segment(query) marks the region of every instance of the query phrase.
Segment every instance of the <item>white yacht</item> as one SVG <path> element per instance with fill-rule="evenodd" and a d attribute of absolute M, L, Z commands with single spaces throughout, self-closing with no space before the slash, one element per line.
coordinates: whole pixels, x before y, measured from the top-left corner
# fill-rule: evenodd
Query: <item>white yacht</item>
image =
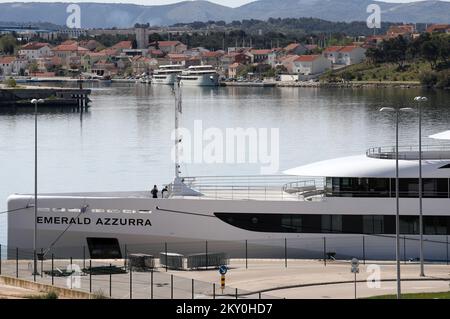
<path fill-rule="evenodd" d="M 199 66 L 190 66 L 187 70 L 183 71 L 180 77 L 180 81 L 183 86 L 219 86 L 219 75 L 213 66 L 209 65 L 201 65 Z"/>
<path fill-rule="evenodd" d="M 111 244 L 131 251 L 157 254 L 167 247 L 172 252 L 185 254 L 202 252 L 207 245 L 210 251 L 227 253 L 232 259 L 245 256 L 248 247 L 251 258 L 279 258 L 287 255 L 291 258 L 321 258 L 328 253 L 340 258 L 395 259 L 396 170 L 395 149 L 391 147 L 379 147 L 368 150 L 365 154 L 323 161 L 291 169 L 278 176 L 179 177 L 179 163 L 175 164 L 175 178 L 162 198 L 152 198 L 150 191 L 129 192 L 38 194 L 37 220 L 38 238 L 37 247 L 61 256 L 81 257 L 87 246 L 91 255 L 111 257 Z M 426 260 L 445 260 L 448 256 L 448 236 L 450 232 L 450 148 L 437 145 L 423 148 L 423 179 L 424 251 Z M 402 255 L 406 260 L 419 258 L 418 151 L 413 147 L 400 148 L 399 156 L 400 231 L 402 238 Z M 8 200 L 8 247 L 30 249 L 33 242 L 34 216 L 34 196 L 29 194 L 13 194 Z M 178 104 L 174 123 L 178 123 L 181 109 Z M 176 137 L 176 147 L 183 142 Z M 10 257 L 14 256 L 15 250 L 11 250 Z"/>
<path fill-rule="evenodd" d="M 178 77 L 182 73 L 183 69 L 184 69 L 182 65 L 175 64 L 173 65 L 161 65 L 158 69 L 154 71 L 152 78 L 152 84 L 172 85 L 177 81 Z"/>

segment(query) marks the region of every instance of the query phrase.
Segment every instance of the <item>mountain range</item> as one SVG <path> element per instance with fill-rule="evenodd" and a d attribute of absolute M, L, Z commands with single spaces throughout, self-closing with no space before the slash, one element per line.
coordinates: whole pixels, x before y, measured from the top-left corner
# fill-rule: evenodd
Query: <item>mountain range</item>
<path fill-rule="evenodd" d="M 136 23 L 149 23 L 154 26 L 165 26 L 177 23 L 187 23 L 197 21 L 225 21 L 230 22 L 234 20 L 253 19 L 265 20 L 269 18 L 289 18 L 312 17 L 332 21 L 365 21 L 369 15 L 366 11 L 368 4 L 377 3 L 382 9 L 381 19 L 386 22 L 435 23 L 450 23 L 450 2 L 431 0 L 407 3 L 393 3 L 377 2 L 373 0 L 260 0 L 235 8 L 223 6 L 206 1 L 196 0 L 198 1 L 185 1 L 168 5 L 148 6 L 131 4 L 109 3 L 79 3 L 81 10 L 81 27 L 86 28 L 132 27 Z M 34 2 L 25 3 L 21 2 L 11 2 L 9 3 L 0 3 L 0 21 L 14 21 L 19 23 L 38 22 L 48 22 L 60 25 L 65 25 L 69 14 L 65 12 L 70 3 L 58 2 L 54 3 Z"/>

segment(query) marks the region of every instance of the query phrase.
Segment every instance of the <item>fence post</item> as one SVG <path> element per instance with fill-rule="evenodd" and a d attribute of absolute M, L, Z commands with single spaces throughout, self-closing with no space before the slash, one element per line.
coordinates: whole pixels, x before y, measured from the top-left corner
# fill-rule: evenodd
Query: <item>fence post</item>
<path fill-rule="evenodd" d="M 51 271 L 52 283 L 52 287 L 54 284 L 54 254 L 52 253 L 51 259 L 52 257 L 51 263 L 51 267 L 52 267 Z"/>
<path fill-rule="evenodd" d="M 404 236 L 403 239 L 403 254 L 404 264 L 406 264 L 406 236 Z"/>
<path fill-rule="evenodd" d="M 154 290 L 154 283 L 153 285 L 154 279 L 153 268 L 151 271 L 151 299 L 155 298 L 154 297 L 154 293 L 153 288 Z"/>
<path fill-rule="evenodd" d="M 33 251 L 33 278 L 34 282 L 36 282 L 37 268 L 37 253 L 35 248 Z"/>
<path fill-rule="evenodd" d="M 43 278 L 43 263 L 44 261 L 43 248 L 41 248 L 41 278 Z"/>
<path fill-rule="evenodd" d="M 206 247 L 205 245 L 206 253 L 206 257 L 205 255 L 206 259 L 205 257 L 206 264 L 205 267 L 207 271 L 208 269 L 208 241 L 206 241 Z"/>
<path fill-rule="evenodd" d="M 288 266 L 288 262 L 287 249 L 287 239 L 286 237 L 284 241 L 285 259 L 285 268 L 289 267 Z"/>
<path fill-rule="evenodd" d="M 248 269 L 248 240 L 245 240 L 245 257 L 246 269 Z"/>
<path fill-rule="evenodd" d="M 20 249 L 16 248 L 16 278 L 19 278 L 19 269 L 18 265 L 19 261 L 19 250 Z"/>
<path fill-rule="evenodd" d="M 167 273 L 168 271 L 168 255 L 167 255 L 168 253 L 167 242 L 165 242 L 165 269 Z"/>
<path fill-rule="evenodd" d="M 258 296 L 260 300 L 261 298 L 262 300 L 262 295 L 260 291 L 258 295 L 260 296 Z"/>
<path fill-rule="evenodd" d="M 235 299 L 238 299 L 238 288 L 236 288 L 235 291 Z"/>
<path fill-rule="evenodd" d="M 109 278 L 109 297 L 112 298 L 112 264 L 110 264 L 110 268 L 108 269 L 110 269 Z"/>
<path fill-rule="evenodd" d="M 448 250 L 449 245 L 448 234 L 446 237 L 446 264 L 449 265 L 449 248 Z"/>
<path fill-rule="evenodd" d="M 363 252 L 363 263 L 365 266 L 366 262 L 365 249 L 365 236 L 363 236 L 362 238 L 363 242 L 362 240 Z"/>
<path fill-rule="evenodd" d="M 216 287 L 215 289 L 216 284 L 214 282 L 213 285 L 213 299 L 216 299 L 216 293 L 215 295 Z"/>
<path fill-rule="evenodd" d="M 196 299 L 194 297 L 194 279 L 192 279 L 192 299 Z"/>
<path fill-rule="evenodd" d="M 92 293 L 92 261 L 90 258 L 89 265 L 89 292 Z"/>
<path fill-rule="evenodd" d="M 130 261 L 129 265 L 130 279 L 130 299 L 132 299 L 132 265 Z"/>
<path fill-rule="evenodd" d="M 323 253 L 324 265 L 326 268 L 326 237 L 324 237 L 323 240 L 323 249 L 324 247 Z"/>
<path fill-rule="evenodd" d="M 127 244 L 125 244 L 124 247 L 125 254 L 124 263 L 125 269 L 128 268 L 128 257 Z"/>
<path fill-rule="evenodd" d="M 171 276 L 171 299 L 173 299 L 173 273 Z"/>

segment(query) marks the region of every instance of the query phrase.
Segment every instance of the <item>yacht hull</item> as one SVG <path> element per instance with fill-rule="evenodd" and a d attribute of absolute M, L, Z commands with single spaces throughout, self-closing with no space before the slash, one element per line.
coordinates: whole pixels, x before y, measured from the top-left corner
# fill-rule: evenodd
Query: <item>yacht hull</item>
<path fill-rule="evenodd" d="M 162 251 L 167 243 L 169 251 L 185 255 L 204 252 L 208 240 L 208 252 L 225 252 L 231 258 L 243 258 L 246 254 L 251 258 L 284 258 L 286 254 L 290 258 L 322 258 L 327 253 L 336 253 L 336 258 L 343 259 L 354 257 L 369 259 L 390 260 L 395 259 L 395 237 L 391 235 L 378 235 L 307 233 L 279 233 L 252 231 L 237 227 L 218 218 L 215 213 L 239 214 L 244 213 L 273 214 L 341 214 L 345 211 L 350 214 L 374 214 L 374 206 L 379 214 L 392 214 L 395 199 L 356 199 L 339 198 L 316 202 L 290 201 L 253 201 L 180 198 L 176 199 L 154 199 L 146 197 L 95 195 L 44 195 L 39 197 L 39 207 L 37 223 L 38 235 L 38 250 L 51 247 L 56 256 L 80 258 L 87 253 L 87 238 L 116 238 L 122 247 L 122 254 L 126 246 L 128 251 L 157 254 Z M 15 248 L 31 251 L 33 240 L 34 218 L 34 207 L 19 210 L 33 202 L 31 195 L 11 195 L 8 201 L 8 210 L 18 210 L 8 216 L 8 257 L 15 258 Z M 446 260 L 448 256 L 448 237 L 443 235 L 425 236 L 425 259 L 430 260 Z M 419 255 L 419 245 L 418 236 L 401 236 L 401 259 L 416 259 Z M 448 199 L 434 200 L 432 213 L 448 215 Z M 411 212 L 417 201 L 413 199 L 402 199 L 403 213 Z M 87 208 L 83 214 L 79 210 L 82 206 Z"/>

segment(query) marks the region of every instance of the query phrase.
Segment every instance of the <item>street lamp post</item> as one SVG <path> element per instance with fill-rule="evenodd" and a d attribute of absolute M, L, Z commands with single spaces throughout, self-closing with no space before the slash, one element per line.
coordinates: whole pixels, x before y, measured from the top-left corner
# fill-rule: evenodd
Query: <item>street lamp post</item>
<path fill-rule="evenodd" d="M 38 104 L 44 103 L 44 99 L 32 99 L 31 102 L 35 108 L 34 112 L 35 122 L 35 134 L 34 149 L 35 153 L 34 164 L 35 173 L 34 180 L 34 221 L 33 252 L 34 260 L 33 271 L 34 281 L 36 281 L 37 269 L 37 212 L 38 208 L 37 191 L 37 124 Z"/>
<path fill-rule="evenodd" d="M 401 299 L 401 284 L 400 261 L 400 224 L 399 201 L 399 116 L 400 112 L 409 112 L 413 110 L 410 108 L 400 108 L 384 107 L 379 110 L 382 112 L 395 112 L 396 130 L 396 144 L 395 149 L 396 171 L 396 178 L 395 189 L 396 195 L 396 271 L 397 293 L 397 299 Z"/>
<path fill-rule="evenodd" d="M 424 267 L 424 260 L 423 239 L 423 189 L 422 166 L 422 111 L 421 102 L 425 102 L 429 100 L 426 97 L 418 96 L 413 99 L 418 103 L 419 125 L 419 222 L 420 244 L 420 276 L 425 278 Z"/>

